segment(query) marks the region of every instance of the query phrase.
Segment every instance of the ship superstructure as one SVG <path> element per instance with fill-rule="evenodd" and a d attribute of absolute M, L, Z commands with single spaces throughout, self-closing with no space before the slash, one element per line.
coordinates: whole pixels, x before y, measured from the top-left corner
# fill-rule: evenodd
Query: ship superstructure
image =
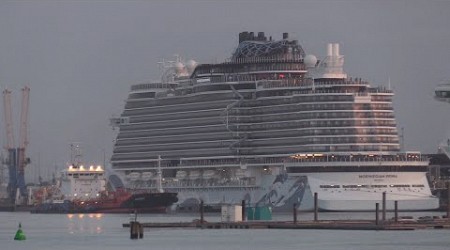
<path fill-rule="evenodd" d="M 69 168 L 61 173 L 61 190 L 63 194 L 65 199 L 72 200 L 77 200 L 84 201 L 99 198 L 100 194 L 106 191 L 106 179 L 105 172 L 101 166 L 93 166 L 85 167 L 82 165 L 70 165 Z"/>
<path fill-rule="evenodd" d="M 264 33 L 242 32 L 239 36 L 239 44 L 229 61 L 217 64 L 200 64 L 190 61 L 185 65 L 180 61 L 174 62 L 161 81 L 132 85 L 122 116 L 112 121 L 119 129 L 111 162 L 115 171 L 122 173 L 129 187 L 154 189 L 158 184 L 156 173 L 160 167 L 162 174 L 162 184 L 165 190 L 177 192 L 180 207 L 196 205 L 202 200 L 212 206 L 224 203 L 238 203 L 244 199 L 251 205 L 270 205 L 276 208 L 292 208 L 293 203 L 299 204 L 300 209 L 312 209 L 312 193 L 318 193 L 320 208 L 324 210 L 373 210 L 376 202 L 381 202 L 382 192 L 387 192 L 388 208 L 393 208 L 394 200 L 399 201 L 399 208 L 403 210 L 436 209 L 439 201 L 431 195 L 426 176 L 428 161 L 418 152 L 401 152 L 392 103 L 393 91 L 383 87 L 373 87 L 361 78 L 350 78 L 343 70 L 344 57 L 339 53 L 339 44 L 328 44 L 326 57 L 322 60 L 307 54 L 296 40 L 290 40 L 287 33 L 283 33 L 283 39 L 276 41 L 266 37 Z"/>

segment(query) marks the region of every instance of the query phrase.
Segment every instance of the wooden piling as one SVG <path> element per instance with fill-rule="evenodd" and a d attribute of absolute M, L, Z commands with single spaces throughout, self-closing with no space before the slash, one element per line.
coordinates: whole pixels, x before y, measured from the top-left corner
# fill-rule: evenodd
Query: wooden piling
<path fill-rule="evenodd" d="M 450 220 L 450 181 L 448 182 L 447 183 L 447 220 Z"/>
<path fill-rule="evenodd" d="M 144 235 L 144 228 L 142 224 L 138 222 L 139 235 L 139 239 L 142 239 Z"/>
<path fill-rule="evenodd" d="M 130 224 L 130 239 L 138 239 L 139 237 L 140 223 L 135 221 L 131 221 Z"/>
<path fill-rule="evenodd" d="M 293 205 L 293 223 L 296 224 L 297 222 L 297 205 L 295 202 Z"/>
<path fill-rule="evenodd" d="M 399 222 L 398 221 L 398 201 L 396 201 L 398 200 L 394 201 L 394 215 L 395 223 Z"/>
<path fill-rule="evenodd" d="M 242 200 L 241 204 L 242 208 L 242 221 L 246 221 L 246 204 L 245 200 Z"/>
<path fill-rule="evenodd" d="M 386 192 L 383 192 L 382 195 L 382 221 L 386 221 Z"/>
<path fill-rule="evenodd" d="M 201 200 L 200 205 L 200 223 L 202 223 L 203 225 L 204 219 L 204 204 L 203 200 Z"/>
<path fill-rule="evenodd" d="M 375 219 L 375 224 L 378 225 L 379 225 L 379 203 L 376 203 L 375 206 L 375 216 L 376 214 Z"/>
<path fill-rule="evenodd" d="M 314 221 L 317 221 L 318 219 L 318 194 L 316 191 L 314 194 Z"/>

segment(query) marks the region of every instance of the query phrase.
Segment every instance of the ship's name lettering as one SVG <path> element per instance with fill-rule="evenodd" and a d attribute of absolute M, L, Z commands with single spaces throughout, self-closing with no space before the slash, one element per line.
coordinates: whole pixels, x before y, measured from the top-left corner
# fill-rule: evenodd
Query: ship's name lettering
<path fill-rule="evenodd" d="M 397 175 L 379 175 L 376 174 L 372 175 L 359 175 L 359 178 L 398 178 Z"/>

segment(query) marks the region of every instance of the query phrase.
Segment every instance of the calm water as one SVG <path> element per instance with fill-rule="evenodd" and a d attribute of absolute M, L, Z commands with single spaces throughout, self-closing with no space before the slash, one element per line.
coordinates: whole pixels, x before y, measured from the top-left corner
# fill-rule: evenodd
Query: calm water
<path fill-rule="evenodd" d="M 262 229 L 258 230 L 234 229 L 210 230 L 192 229 L 145 229 L 144 239 L 138 240 L 130 240 L 128 228 L 122 228 L 122 224 L 129 221 L 130 215 L 101 214 L 83 215 L 52 215 L 21 213 L 6 213 L 0 213 L 0 250 L 19 249 L 47 250 L 58 249 L 106 249 L 110 250 L 121 249 L 178 249 L 182 250 L 205 249 L 222 249 L 226 250 L 239 249 L 271 250 L 294 249 L 386 249 L 425 249 L 429 250 L 438 249 L 450 249 L 450 230 L 381 231 L 351 231 L 329 230 L 270 230 Z M 169 214 L 167 215 L 143 215 L 138 218 L 140 222 L 189 221 L 196 218 L 196 214 Z M 318 219 L 348 219 L 373 218 L 371 213 L 321 213 Z M 19 222 L 22 222 L 23 229 L 27 237 L 27 241 L 19 242 L 13 240 Z M 292 215 L 286 214 L 274 214 L 274 220 L 290 220 Z M 204 218 L 209 221 L 219 221 L 219 214 L 209 214 Z M 299 219 L 309 220 L 313 218 L 312 213 L 300 213 Z M 442 213 L 426 213 L 426 215 L 442 215 Z M 416 217 L 424 214 L 408 214 Z"/>

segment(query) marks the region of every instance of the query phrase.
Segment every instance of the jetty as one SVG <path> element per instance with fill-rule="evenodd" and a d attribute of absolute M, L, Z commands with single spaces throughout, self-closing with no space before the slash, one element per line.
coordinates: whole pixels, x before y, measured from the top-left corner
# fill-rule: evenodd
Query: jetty
<path fill-rule="evenodd" d="M 271 213 L 266 219 L 248 219 L 249 217 L 246 211 L 246 206 L 245 201 L 242 201 L 242 205 L 222 206 L 221 222 L 207 222 L 204 218 L 204 205 L 201 201 L 199 212 L 199 219 L 195 219 L 191 222 L 159 222 L 139 223 L 144 228 L 187 228 L 210 229 L 307 229 L 346 230 L 405 230 L 428 229 L 450 229 L 450 209 L 448 209 L 446 215 L 440 216 L 424 216 L 417 218 L 410 216 L 399 216 L 398 211 L 398 202 L 395 201 L 394 217 L 389 219 L 386 216 L 386 205 L 385 194 L 383 194 L 382 210 L 379 209 L 379 203 L 376 203 L 375 210 L 375 215 L 373 220 L 368 219 L 342 220 L 319 220 L 318 217 L 319 212 L 317 204 L 317 195 L 315 195 L 315 204 L 313 220 L 303 220 L 299 221 L 297 218 L 298 209 L 296 204 L 293 205 L 292 216 L 292 221 L 272 221 Z M 130 223 L 124 223 L 122 227 L 130 227 Z M 250 217 L 256 218 L 254 213 Z"/>
<path fill-rule="evenodd" d="M 305 220 L 299 221 L 297 216 L 298 210 L 297 204 L 293 204 L 292 211 L 292 221 L 272 221 L 272 216 L 270 208 L 258 207 L 249 207 L 243 199 L 241 205 L 222 205 L 221 212 L 221 222 L 207 222 L 204 218 L 204 202 L 200 201 L 199 214 L 199 219 L 195 219 L 191 222 L 148 223 L 138 223 L 143 228 L 190 228 L 213 229 L 300 229 L 355 230 L 404 230 L 427 229 L 450 229 L 450 204 L 447 204 L 447 208 L 446 215 L 440 216 L 423 216 L 416 219 L 411 216 L 399 216 L 398 205 L 398 201 L 394 201 L 394 218 L 387 219 L 386 198 L 386 194 L 384 191 L 382 195 L 381 212 L 380 209 L 380 203 L 375 203 L 374 220 L 319 220 L 318 194 L 314 192 L 314 207 L 313 220 Z M 130 223 L 125 223 L 122 227 L 130 227 Z M 134 220 L 137 221 L 137 213 Z"/>
<path fill-rule="evenodd" d="M 209 229 L 311 229 L 342 230 L 405 230 L 428 229 L 450 229 L 450 220 L 443 218 L 435 218 L 433 219 L 419 219 L 415 221 L 401 220 L 396 222 L 392 220 L 385 221 L 377 223 L 373 220 L 320 220 L 314 221 L 314 220 L 294 222 L 292 221 L 252 221 L 230 222 L 209 222 L 197 220 L 190 222 L 173 222 L 163 223 L 159 222 L 141 223 L 144 228 L 186 228 Z M 130 223 L 124 223 L 123 227 L 127 228 L 130 227 Z"/>

